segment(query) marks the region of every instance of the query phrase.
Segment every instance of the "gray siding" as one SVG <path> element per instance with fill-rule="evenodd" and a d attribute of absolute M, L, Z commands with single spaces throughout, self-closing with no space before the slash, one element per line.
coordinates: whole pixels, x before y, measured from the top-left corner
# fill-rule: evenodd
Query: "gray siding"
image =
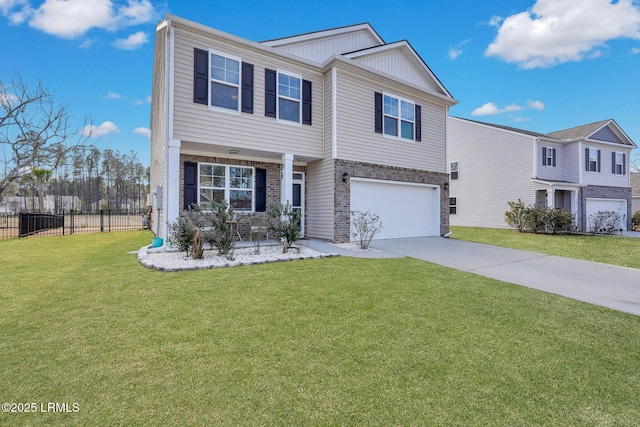
<path fill-rule="evenodd" d="M 564 145 L 563 148 L 563 155 L 564 159 L 563 164 L 564 171 L 563 180 L 575 183 L 580 183 L 580 167 L 584 168 L 581 161 L 582 157 L 580 154 L 580 144 L 576 142 Z"/>
<path fill-rule="evenodd" d="M 516 201 L 520 199 L 526 204 L 535 204 L 536 184 L 532 183 L 534 137 L 503 130 L 458 119 L 449 118 L 449 161 L 459 161 L 459 179 L 450 181 L 449 196 L 457 198 L 457 214 L 450 216 L 450 224 L 454 226 L 467 226 L 501 228 L 509 228 L 504 219 L 505 213 L 508 209 L 508 201 Z"/>
<path fill-rule="evenodd" d="M 583 151 L 587 148 L 593 148 L 601 150 L 601 165 L 599 173 L 589 172 L 585 171 L 584 157 L 586 153 L 582 153 L 583 162 L 580 166 L 583 171 L 583 184 L 588 185 L 611 187 L 629 187 L 629 160 L 630 150 L 622 146 L 618 147 L 607 145 L 603 145 L 591 143 L 583 143 Z M 620 152 L 625 153 L 627 162 L 625 175 L 616 175 L 612 173 L 612 152 Z"/>
<path fill-rule="evenodd" d="M 398 86 L 386 86 L 342 70 L 338 70 L 337 109 L 338 155 L 340 159 L 439 172 L 446 172 L 445 158 L 446 150 L 446 108 L 428 101 L 417 91 L 410 91 Z M 374 118 L 375 109 L 374 102 L 374 93 L 385 91 L 414 101 L 422 107 L 422 141 L 414 142 L 389 137 L 375 133 Z"/>
<path fill-rule="evenodd" d="M 437 83 L 430 79 L 428 80 L 425 79 L 425 74 L 418 71 L 421 65 L 413 63 L 413 56 L 409 56 L 399 50 L 393 50 L 379 54 L 356 58 L 355 60 L 367 66 L 416 85 L 425 89 L 440 93 L 441 91 Z"/>
<path fill-rule="evenodd" d="M 565 167 L 564 161 L 566 157 L 562 145 L 558 144 L 554 144 L 544 141 L 539 141 L 536 145 L 536 155 L 535 157 L 537 173 L 537 177 L 544 180 L 549 180 L 560 181 L 565 179 L 564 171 Z M 551 148 L 556 150 L 556 166 L 546 165 L 548 166 L 543 166 L 542 149 L 544 147 Z"/>
<path fill-rule="evenodd" d="M 306 208 L 307 216 L 307 221 L 306 228 L 308 237 L 331 240 L 335 239 L 334 238 L 334 160 L 330 159 L 320 160 L 321 161 L 312 162 L 307 165 L 307 179 L 306 194 L 307 204 Z"/>
<path fill-rule="evenodd" d="M 165 150 L 167 138 L 166 131 L 167 120 L 166 101 L 167 94 L 166 89 L 166 38 L 167 30 L 166 27 L 157 31 L 156 35 L 154 55 L 154 70 L 152 80 L 152 101 L 151 106 L 152 110 L 151 119 L 151 155 L 150 159 L 151 163 L 150 190 L 152 192 L 159 186 L 164 186 L 165 164 Z M 153 231 L 158 233 L 161 237 L 165 237 L 163 227 L 160 230 L 156 225 L 165 223 L 162 210 L 158 211 L 156 208 L 156 199 L 154 196 L 153 201 L 154 212 L 152 217 L 153 223 Z"/>
<path fill-rule="evenodd" d="M 231 144 L 238 149 L 250 149 L 273 153 L 293 153 L 300 156 L 311 157 L 322 157 L 322 97 L 323 75 L 318 71 L 274 57 L 269 57 L 260 52 L 238 47 L 227 41 L 205 36 L 177 28 L 175 46 L 175 90 L 174 139 L 208 144 L 227 145 Z M 207 105 L 193 104 L 193 47 L 206 50 L 210 48 L 241 57 L 243 61 L 254 64 L 254 114 L 236 114 L 211 110 Z M 265 89 L 264 84 L 265 68 L 274 69 L 280 68 L 290 72 L 300 74 L 303 78 L 311 81 L 313 86 L 312 126 L 283 123 L 264 115 Z"/>
<path fill-rule="evenodd" d="M 310 60 L 319 63 L 323 63 L 333 55 L 346 53 L 377 46 L 378 42 L 374 39 L 365 31 L 360 31 L 354 32 L 302 42 L 295 43 L 276 47 L 278 49 L 296 56 Z"/>

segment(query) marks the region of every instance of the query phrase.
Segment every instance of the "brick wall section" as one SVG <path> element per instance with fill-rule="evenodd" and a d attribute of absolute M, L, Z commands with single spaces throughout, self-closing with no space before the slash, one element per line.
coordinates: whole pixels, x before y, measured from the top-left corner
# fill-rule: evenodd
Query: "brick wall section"
<path fill-rule="evenodd" d="M 632 192 L 630 187 L 616 187 L 594 186 L 586 186 L 581 193 L 581 212 L 586 213 L 586 199 L 589 198 L 614 199 L 623 199 L 627 201 L 627 212 L 626 216 L 627 224 L 627 229 L 631 231 L 631 218 L 632 214 L 631 209 L 631 196 Z M 581 229 L 586 231 L 588 218 L 583 213 L 581 223 Z"/>
<path fill-rule="evenodd" d="M 343 182 L 343 175 L 346 171 L 350 177 L 354 177 L 385 180 L 426 184 L 437 185 L 442 188 L 440 204 L 441 213 L 440 236 L 444 235 L 449 229 L 449 192 L 442 187 L 449 181 L 449 174 L 419 170 L 341 160 L 336 160 L 334 172 L 335 189 L 334 204 L 335 225 L 334 236 L 334 243 L 344 243 L 350 241 L 350 181 Z"/>
<path fill-rule="evenodd" d="M 231 159 L 219 157 L 197 156 L 195 155 L 181 154 L 180 159 L 180 193 L 179 206 L 182 207 L 184 198 L 184 162 L 198 162 L 250 167 L 266 169 L 267 179 L 267 207 L 271 204 L 279 204 L 281 196 L 281 177 L 282 165 L 277 163 L 272 163 L 248 160 Z M 241 218 L 239 226 L 240 233 L 243 239 L 250 239 L 249 222 L 250 218 L 259 216 L 266 217 L 266 212 L 249 214 L 241 214 Z M 294 165 L 294 172 L 306 172 L 306 168 Z"/>

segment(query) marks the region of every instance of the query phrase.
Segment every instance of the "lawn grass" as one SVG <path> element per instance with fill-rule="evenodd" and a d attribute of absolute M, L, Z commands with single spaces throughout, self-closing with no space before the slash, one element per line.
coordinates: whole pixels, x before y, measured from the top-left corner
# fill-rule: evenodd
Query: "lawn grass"
<path fill-rule="evenodd" d="M 499 229 L 464 227 L 451 227 L 453 233 L 451 238 L 486 244 L 554 255 L 640 269 L 640 238 L 616 236 L 588 235 L 556 235 L 521 233 L 512 229 Z"/>
<path fill-rule="evenodd" d="M 0 413 L 0 425 L 352 425 L 569 426 L 636 425 L 640 417 L 640 318 L 408 258 L 376 260 L 339 257 L 202 271 L 166 273 L 145 269 L 128 252 L 149 243 L 151 235 L 143 231 L 0 241 L 0 401 L 4 402 L 78 402 L 78 413 Z"/>

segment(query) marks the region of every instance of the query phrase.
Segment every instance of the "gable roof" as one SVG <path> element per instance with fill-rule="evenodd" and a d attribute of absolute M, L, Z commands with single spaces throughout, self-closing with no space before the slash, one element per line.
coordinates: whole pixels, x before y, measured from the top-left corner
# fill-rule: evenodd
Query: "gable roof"
<path fill-rule="evenodd" d="M 470 122 L 510 131 L 544 139 L 559 143 L 576 141 L 581 140 L 589 140 L 599 142 L 616 143 L 630 147 L 635 148 L 635 144 L 617 124 L 613 119 L 604 120 L 563 130 L 545 134 L 530 131 L 506 126 L 476 121 L 468 119 L 453 117 L 454 118 Z"/>
<path fill-rule="evenodd" d="M 377 45 L 385 44 L 384 40 L 377 33 L 370 24 L 365 22 L 365 23 L 351 25 L 301 34 L 292 36 L 268 40 L 259 43 L 272 47 L 279 47 L 293 44 L 306 43 L 310 41 L 324 38 L 344 35 L 350 33 L 362 32 L 367 34 Z"/>
<path fill-rule="evenodd" d="M 575 140 L 586 139 L 620 144 L 636 148 L 635 144 L 617 124 L 613 119 L 608 119 L 600 121 L 555 132 L 547 134 L 548 136 L 554 138 L 562 140 Z"/>

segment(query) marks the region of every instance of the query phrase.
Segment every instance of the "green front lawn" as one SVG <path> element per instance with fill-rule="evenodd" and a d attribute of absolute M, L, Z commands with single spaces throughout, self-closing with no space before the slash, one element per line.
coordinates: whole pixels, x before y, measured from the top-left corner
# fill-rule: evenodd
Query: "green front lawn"
<path fill-rule="evenodd" d="M 604 263 L 640 269 L 640 238 L 613 236 L 585 235 L 554 235 L 521 233 L 513 229 L 497 229 L 466 227 L 450 227 L 453 232 L 451 238 L 517 249 Z"/>
<path fill-rule="evenodd" d="M 0 241 L 0 401 L 24 403 L 77 402 L 78 413 L 32 413 L 0 413 L 0 425 L 352 425 L 567 426 L 636 425 L 640 419 L 640 318 L 407 258 L 376 260 L 340 257 L 203 271 L 164 273 L 142 268 L 128 252 L 149 243 L 151 235 L 143 232 L 117 233 Z"/>

